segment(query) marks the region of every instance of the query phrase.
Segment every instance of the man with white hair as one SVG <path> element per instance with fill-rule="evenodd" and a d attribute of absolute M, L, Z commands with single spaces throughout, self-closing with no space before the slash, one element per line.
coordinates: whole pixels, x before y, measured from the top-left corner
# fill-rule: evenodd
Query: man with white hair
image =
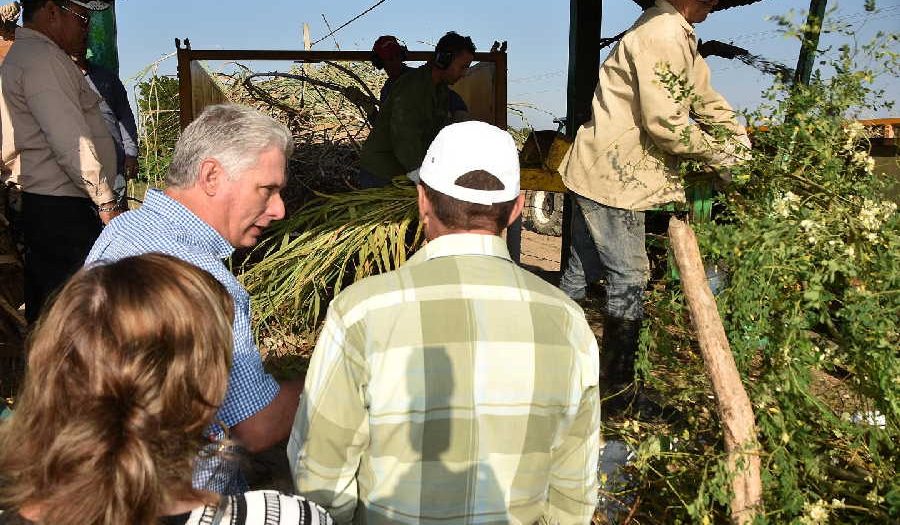
<path fill-rule="evenodd" d="M 283 125 L 251 108 L 237 105 L 208 106 L 183 132 L 177 144 L 167 175 L 165 191 L 149 190 L 140 209 L 124 213 L 105 229 L 88 256 L 88 262 L 111 260 L 151 252 L 160 252 L 180 258 L 207 271 L 224 285 L 234 300 L 233 361 L 226 397 L 218 413 L 218 422 L 228 427 L 231 437 L 250 452 L 259 452 L 283 440 L 288 436 L 302 385 L 299 381 L 280 384 L 265 372 L 251 331 L 249 295 L 223 262 L 235 249 L 254 246 L 270 222 L 283 218 L 285 211 L 280 192 L 286 184 L 286 161 L 293 149 L 293 137 Z M 231 494 L 246 490 L 235 462 L 199 462 L 194 482 L 197 488 Z"/>
<path fill-rule="evenodd" d="M 596 340 L 579 306 L 554 287 L 513 263 L 500 233 L 520 215 L 524 200 L 520 192 L 518 152 L 509 133 L 482 122 L 473 121 L 446 126 L 430 145 L 419 170 L 418 200 L 420 220 L 428 243 L 399 270 L 365 279 L 344 290 L 332 301 L 310 365 L 288 450 L 298 492 L 330 510 L 337 523 L 435 523 L 452 518 L 461 523 L 589 523 L 597 501 L 597 466 L 599 446 L 598 352 Z"/>

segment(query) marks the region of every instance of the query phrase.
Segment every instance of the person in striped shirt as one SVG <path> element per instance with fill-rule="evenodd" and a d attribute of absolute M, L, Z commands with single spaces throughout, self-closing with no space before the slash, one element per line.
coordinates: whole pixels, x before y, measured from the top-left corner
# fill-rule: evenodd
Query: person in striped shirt
<path fill-rule="evenodd" d="M 341 292 L 331 303 L 312 359 L 287 449 L 298 492 L 331 512 L 336 523 L 589 523 L 596 505 L 600 416 L 598 393 L 599 350 L 581 308 L 556 288 L 514 264 L 499 234 L 521 213 L 518 155 L 511 135 L 495 127 L 475 121 L 449 125 L 435 137 L 419 170 L 418 203 L 427 244 L 398 270 L 363 280 Z"/>

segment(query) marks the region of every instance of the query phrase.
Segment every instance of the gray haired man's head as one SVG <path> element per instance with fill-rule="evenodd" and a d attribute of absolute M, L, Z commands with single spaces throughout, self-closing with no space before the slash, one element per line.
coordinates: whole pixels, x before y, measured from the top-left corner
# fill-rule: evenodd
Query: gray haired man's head
<path fill-rule="evenodd" d="M 284 152 L 285 158 L 289 158 L 293 151 L 293 141 L 291 133 L 285 126 L 274 119 L 250 107 L 233 104 L 210 105 L 185 129 L 177 143 L 171 164 L 168 170 L 166 181 L 169 186 L 186 189 L 196 184 L 199 167 L 202 161 L 211 158 L 216 159 L 226 171 L 231 179 L 236 179 L 242 171 L 256 164 L 261 153 L 273 147 Z"/>

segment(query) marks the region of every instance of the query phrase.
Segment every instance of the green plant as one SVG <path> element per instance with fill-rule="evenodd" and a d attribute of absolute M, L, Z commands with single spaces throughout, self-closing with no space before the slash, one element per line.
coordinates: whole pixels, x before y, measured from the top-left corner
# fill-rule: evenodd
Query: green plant
<path fill-rule="evenodd" d="M 152 187 L 162 187 L 180 131 L 179 112 L 179 83 L 177 78 L 158 75 L 154 73 L 140 79 L 137 84 L 138 92 L 137 104 L 140 122 L 140 140 L 139 159 L 140 171 L 138 179 Z"/>
<path fill-rule="evenodd" d="M 764 510 L 759 523 L 874 523 L 900 519 L 900 485 L 897 473 L 900 424 L 900 214 L 888 195 L 889 180 L 874 171 L 865 129 L 853 119 L 858 111 L 885 108 L 872 84 L 878 73 L 897 76 L 896 35 L 878 35 L 875 42 L 861 47 L 842 46 L 828 68 L 816 72 L 809 86 L 775 85 L 767 94 L 768 102 L 747 117 L 752 126 L 767 128 L 754 134 L 752 158 L 734 171 L 736 185 L 721 197 L 721 213 L 716 223 L 694 224 L 706 263 L 726 269 L 729 282 L 716 300 L 743 380 L 753 403 L 763 454 Z M 677 423 L 638 428 L 628 420 L 613 429 L 639 451 L 635 469 L 643 491 L 652 490 L 656 497 L 644 503 L 637 515 L 658 522 L 706 522 L 725 520 L 729 497 L 721 434 L 710 393 L 695 346 L 678 282 L 663 279 L 650 294 L 648 322 L 642 337 L 644 374 L 647 382 L 684 415 Z M 863 60 L 871 65 L 860 71 Z"/>

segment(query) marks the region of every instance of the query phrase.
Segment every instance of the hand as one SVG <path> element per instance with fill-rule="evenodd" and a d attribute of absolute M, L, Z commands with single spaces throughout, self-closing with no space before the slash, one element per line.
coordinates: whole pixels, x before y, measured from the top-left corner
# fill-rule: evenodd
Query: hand
<path fill-rule="evenodd" d="M 113 219 L 117 216 L 122 214 L 124 210 L 118 208 L 108 211 L 103 211 L 99 212 L 99 216 L 104 225 L 107 225 Z"/>
<path fill-rule="evenodd" d="M 135 179 L 138 171 L 138 162 L 136 157 L 126 155 L 124 162 L 124 175 L 127 180 Z"/>
<path fill-rule="evenodd" d="M 116 201 L 108 201 L 110 202 L 103 203 L 98 206 L 98 215 L 105 226 L 113 219 L 127 210 L 123 207 L 121 203 Z"/>

